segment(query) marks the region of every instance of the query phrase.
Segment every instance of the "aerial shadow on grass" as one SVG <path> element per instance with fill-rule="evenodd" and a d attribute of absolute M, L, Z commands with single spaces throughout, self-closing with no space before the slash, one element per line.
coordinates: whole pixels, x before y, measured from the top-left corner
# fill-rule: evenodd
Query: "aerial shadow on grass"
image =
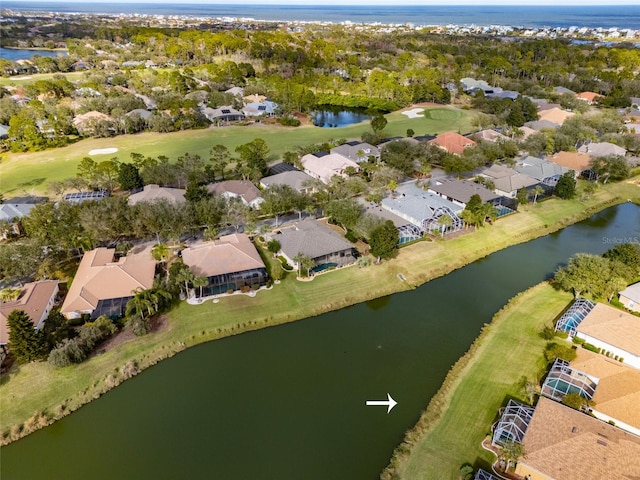
<path fill-rule="evenodd" d="M 41 178 L 36 178 L 26 182 L 19 183 L 17 186 L 19 188 L 34 187 L 38 186 L 42 184 L 46 181 L 46 177 L 39 177 Z"/>

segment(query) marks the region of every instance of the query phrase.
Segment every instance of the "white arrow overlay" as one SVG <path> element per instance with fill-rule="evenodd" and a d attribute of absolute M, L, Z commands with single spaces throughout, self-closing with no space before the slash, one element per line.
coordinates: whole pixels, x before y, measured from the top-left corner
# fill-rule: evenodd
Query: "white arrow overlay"
<path fill-rule="evenodd" d="M 366 405 L 369 406 L 386 406 L 388 407 L 387 412 L 388 414 L 397 404 L 397 402 L 391 397 L 389 393 L 387 393 L 388 400 L 379 401 L 373 400 L 366 401 Z"/>

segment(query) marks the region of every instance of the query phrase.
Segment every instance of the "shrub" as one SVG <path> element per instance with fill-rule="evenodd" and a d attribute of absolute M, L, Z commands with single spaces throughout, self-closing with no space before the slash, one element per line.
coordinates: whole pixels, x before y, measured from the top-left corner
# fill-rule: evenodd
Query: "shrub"
<path fill-rule="evenodd" d="M 86 359 L 86 352 L 81 339 L 78 337 L 73 339 L 64 339 L 49 353 L 48 362 L 57 367 L 64 367 L 76 363 L 80 363 Z"/>
<path fill-rule="evenodd" d="M 300 120 L 295 117 L 291 116 L 286 116 L 279 118 L 278 121 L 281 125 L 286 126 L 290 126 L 295 127 L 300 126 L 301 123 Z"/>
<path fill-rule="evenodd" d="M 589 343 L 585 342 L 582 343 L 582 348 L 583 348 L 596 353 L 600 353 L 600 348 L 597 347 Z"/>
<path fill-rule="evenodd" d="M 142 336 L 147 334 L 151 330 L 151 326 L 147 319 L 144 319 L 136 315 L 135 315 L 128 318 L 126 322 L 126 326 L 131 330 L 134 335 L 138 336 Z"/>
<path fill-rule="evenodd" d="M 559 358 L 569 362 L 575 359 L 577 355 L 575 349 L 569 346 L 563 345 L 558 344 L 553 342 L 549 342 L 546 346 L 544 354 L 548 362 L 553 362 L 557 358 Z"/>
<path fill-rule="evenodd" d="M 549 326 L 545 326 L 541 332 L 540 333 L 540 337 L 546 340 L 551 340 L 555 337 L 555 332 L 553 328 Z"/>

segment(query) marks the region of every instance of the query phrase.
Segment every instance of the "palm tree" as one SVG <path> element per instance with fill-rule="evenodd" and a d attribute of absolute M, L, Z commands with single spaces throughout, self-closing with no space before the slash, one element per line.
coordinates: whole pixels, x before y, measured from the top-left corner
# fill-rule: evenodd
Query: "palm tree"
<path fill-rule="evenodd" d="M 177 273 L 175 280 L 178 283 L 183 283 L 185 288 L 184 291 L 187 298 L 189 297 L 189 283 L 195 279 L 195 275 L 187 268 L 184 268 Z"/>
<path fill-rule="evenodd" d="M 149 317 L 155 313 L 153 302 L 148 293 L 150 291 L 139 288 L 131 292 L 135 295 L 126 303 L 125 315 L 129 317 L 133 316 L 137 316 L 144 320 L 146 311 Z"/>
<path fill-rule="evenodd" d="M 202 298 L 202 288 L 208 285 L 209 283 L 208 277 L 202 276 L 197 276 L 193 279 L 192 284 L 194 288 L 199 288 L 199 298 Z"/>
<path fill-rule="evenodd" d="M 444 236 L 444 234 L 448 228 L 449 227 L 453 224 L 453 219 L 447 214 L 442 214 L 438 219 L 438 224 L 441 225 L 441 236 Z"/>
<path fill-rule="evenodd" d="M 167 262 L 169 258 L 170 250 L 166 243 L 158 243 L 153 247 L 151 252 L 154 259 L 163 263 Z"/>
<path fill-rule="evenodd" d="M 534 197 L 534 202 L 532 203 L 536 204 L 538 196 L 543 193 L 544 193 L 544 188 L 539 185 L 538 185 L 533 189 Z"/>
<path fill-rule="evenodd" d="M 4 303 L 5 302 L 7 302 L 15 300 L 19 297 L 22 290 L 18 288 L 7 287 L 7 288 L 2 289 L 0 292 L 0 301 Z"/>

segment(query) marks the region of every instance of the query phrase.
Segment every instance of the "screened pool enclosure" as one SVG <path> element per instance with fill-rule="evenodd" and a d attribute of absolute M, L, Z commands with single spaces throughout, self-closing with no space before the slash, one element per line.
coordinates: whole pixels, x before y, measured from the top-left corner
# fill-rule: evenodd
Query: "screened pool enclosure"
<path fill-rule="evenodd" d="M 564 360 L 556 359 L 547 376 L 542 386 L 541 394 L 560 402 L 566 394 L 575 393 L 586 399 L 592 400 L 599 381 L 596 377 L 591 376 L 570 367 L 569 363 Z"/>
<path fill-rule="evenodd" d="M 573 304 L 561 317 L 556 324 L 555 331 L 562 331 L 568 333 L 570 337 L 574 337 L 576 335 L 578 326 L 591 311 L 595 307 L 595 303 L 589 300 L 582 298 L 578 298 Z"/>
<path fill-rule="evenodd" d="M 492 442 L 494 445 L 503 446 L 508 442 L 512 441 L 518 443 L 522 443 L 527 429 L 534 412 L 534 407 L 527 406 L 514 401 L 510 399 L 501 417 L 494 430 Z"/>

